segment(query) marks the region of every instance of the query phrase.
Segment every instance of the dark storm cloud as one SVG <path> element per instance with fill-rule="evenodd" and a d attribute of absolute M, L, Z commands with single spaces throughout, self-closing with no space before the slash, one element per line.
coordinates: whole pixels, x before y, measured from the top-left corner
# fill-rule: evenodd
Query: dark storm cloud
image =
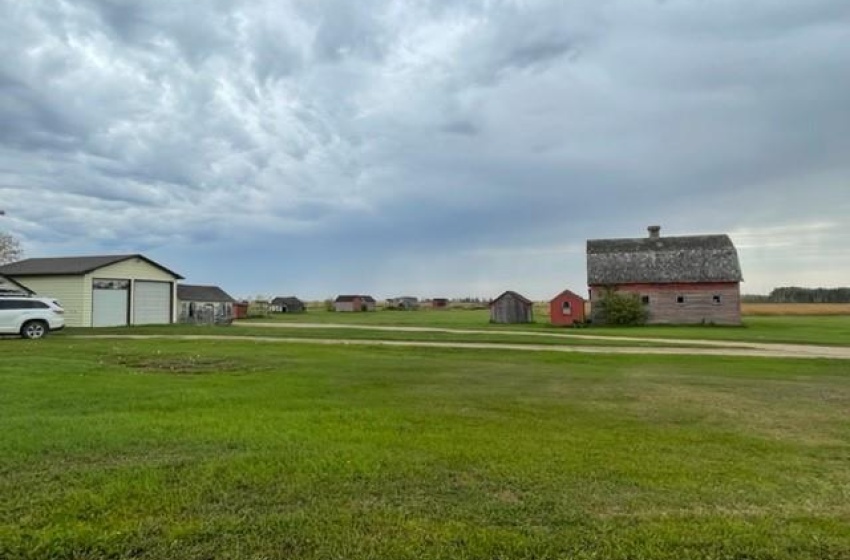
<path fill-rule="evenodd" d="M 186 275 L 215 268 L 197 255 L 226 256 L 303 290 L 345 290 L 333 279 L 346 276 L 363 289 L 430 285 L 456 293 L 525 284 L 535 298 L 584 281 L 582 242 L 589 237 L 641 235 L 648 222 L 662 222 L 667 233 L 731 232 L 740 236 L 746 275 L 755 290 L 768 288 L 781 264 L 787 275 L 799 256 L 823 283 L 841 283 L 850 266 L 836 249 L 847 244 L 850 125 L 850 5 L 840 0 L 772 1 L 620 0 L 568 3 L 553 0 L 401 1 L 293 0 L 289 1 L 35 0 L 0 5 L 0 206 L 8 212 L 2 223 L 22 237 L 30 253 L 147 250 L 185 262 Z M 298 253 L 301 272 L 281 269 L 269 256 L 282 246 Z"/>

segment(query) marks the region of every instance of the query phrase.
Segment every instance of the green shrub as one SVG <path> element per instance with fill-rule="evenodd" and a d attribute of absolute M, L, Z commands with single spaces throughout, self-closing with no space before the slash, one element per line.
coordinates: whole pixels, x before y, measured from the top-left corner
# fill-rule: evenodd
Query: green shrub
<path fill-rule="evenodd" d="M 646 323 L 647 317 L 647 312 L 642 303 L 640 298 L 637 294 L 627 293 L 621 293 L 609 288 L 603 295 L 598 304 L 600 309 L 599 318 L 600 322 L 613 325 L 642 325 Z"/>

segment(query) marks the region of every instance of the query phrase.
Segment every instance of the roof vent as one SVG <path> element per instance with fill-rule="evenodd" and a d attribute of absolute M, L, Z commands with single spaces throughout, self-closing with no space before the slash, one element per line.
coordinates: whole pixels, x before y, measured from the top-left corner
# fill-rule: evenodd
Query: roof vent
<path fill-rule="evenodd" d="M 649 233 L 649 238 L 654 239 L 660 238 L 660 234 L 661 226 L 657 225 L 652 225 L 647 227 L 647 229 Z"/>

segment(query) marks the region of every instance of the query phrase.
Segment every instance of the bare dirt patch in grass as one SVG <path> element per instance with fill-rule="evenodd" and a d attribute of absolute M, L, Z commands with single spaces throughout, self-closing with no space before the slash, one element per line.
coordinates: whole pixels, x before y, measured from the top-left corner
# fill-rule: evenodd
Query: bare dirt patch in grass
<path fill-rule="evenodd" d="M 178 375 L 196 375 L 218 373 L 240 373 L 257 372 L 258 368 L 242 361 L 227 357 L 207 356 L 196 354 L 164 354 L 160 355 L 120 355 L 115 357 L 115 363 L 142 373 L 166 373 Z M 261 366 L 259 369 L 268 369 Z"/>

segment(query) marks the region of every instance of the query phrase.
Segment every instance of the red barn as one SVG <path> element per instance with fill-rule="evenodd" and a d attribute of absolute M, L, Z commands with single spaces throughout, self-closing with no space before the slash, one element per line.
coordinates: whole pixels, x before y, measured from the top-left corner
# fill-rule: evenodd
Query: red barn
<path fill-rule="evenodd" d="M 650 226 L 648 238 L 587 240 L 587 269 L 591 308 L 591 317 L 594 323 L 604 323 L 604 317 L 599 312 L 597 303 L 607 290 L 637 294 L 646 308 L 649 324 L 740 324 L 740 284 L 742 276 L 736 249 L 728 235 L 706 235 L 661 237 L 660 226 Z"/>
<path fill-rule="evenodd" d="M 585 311 L 584 309 L 585 299 L 569 290 L 565 290 L 550 300 L 550 321 L 553 325 L 562 326 L 568 326 L 585 321 Z"/>

